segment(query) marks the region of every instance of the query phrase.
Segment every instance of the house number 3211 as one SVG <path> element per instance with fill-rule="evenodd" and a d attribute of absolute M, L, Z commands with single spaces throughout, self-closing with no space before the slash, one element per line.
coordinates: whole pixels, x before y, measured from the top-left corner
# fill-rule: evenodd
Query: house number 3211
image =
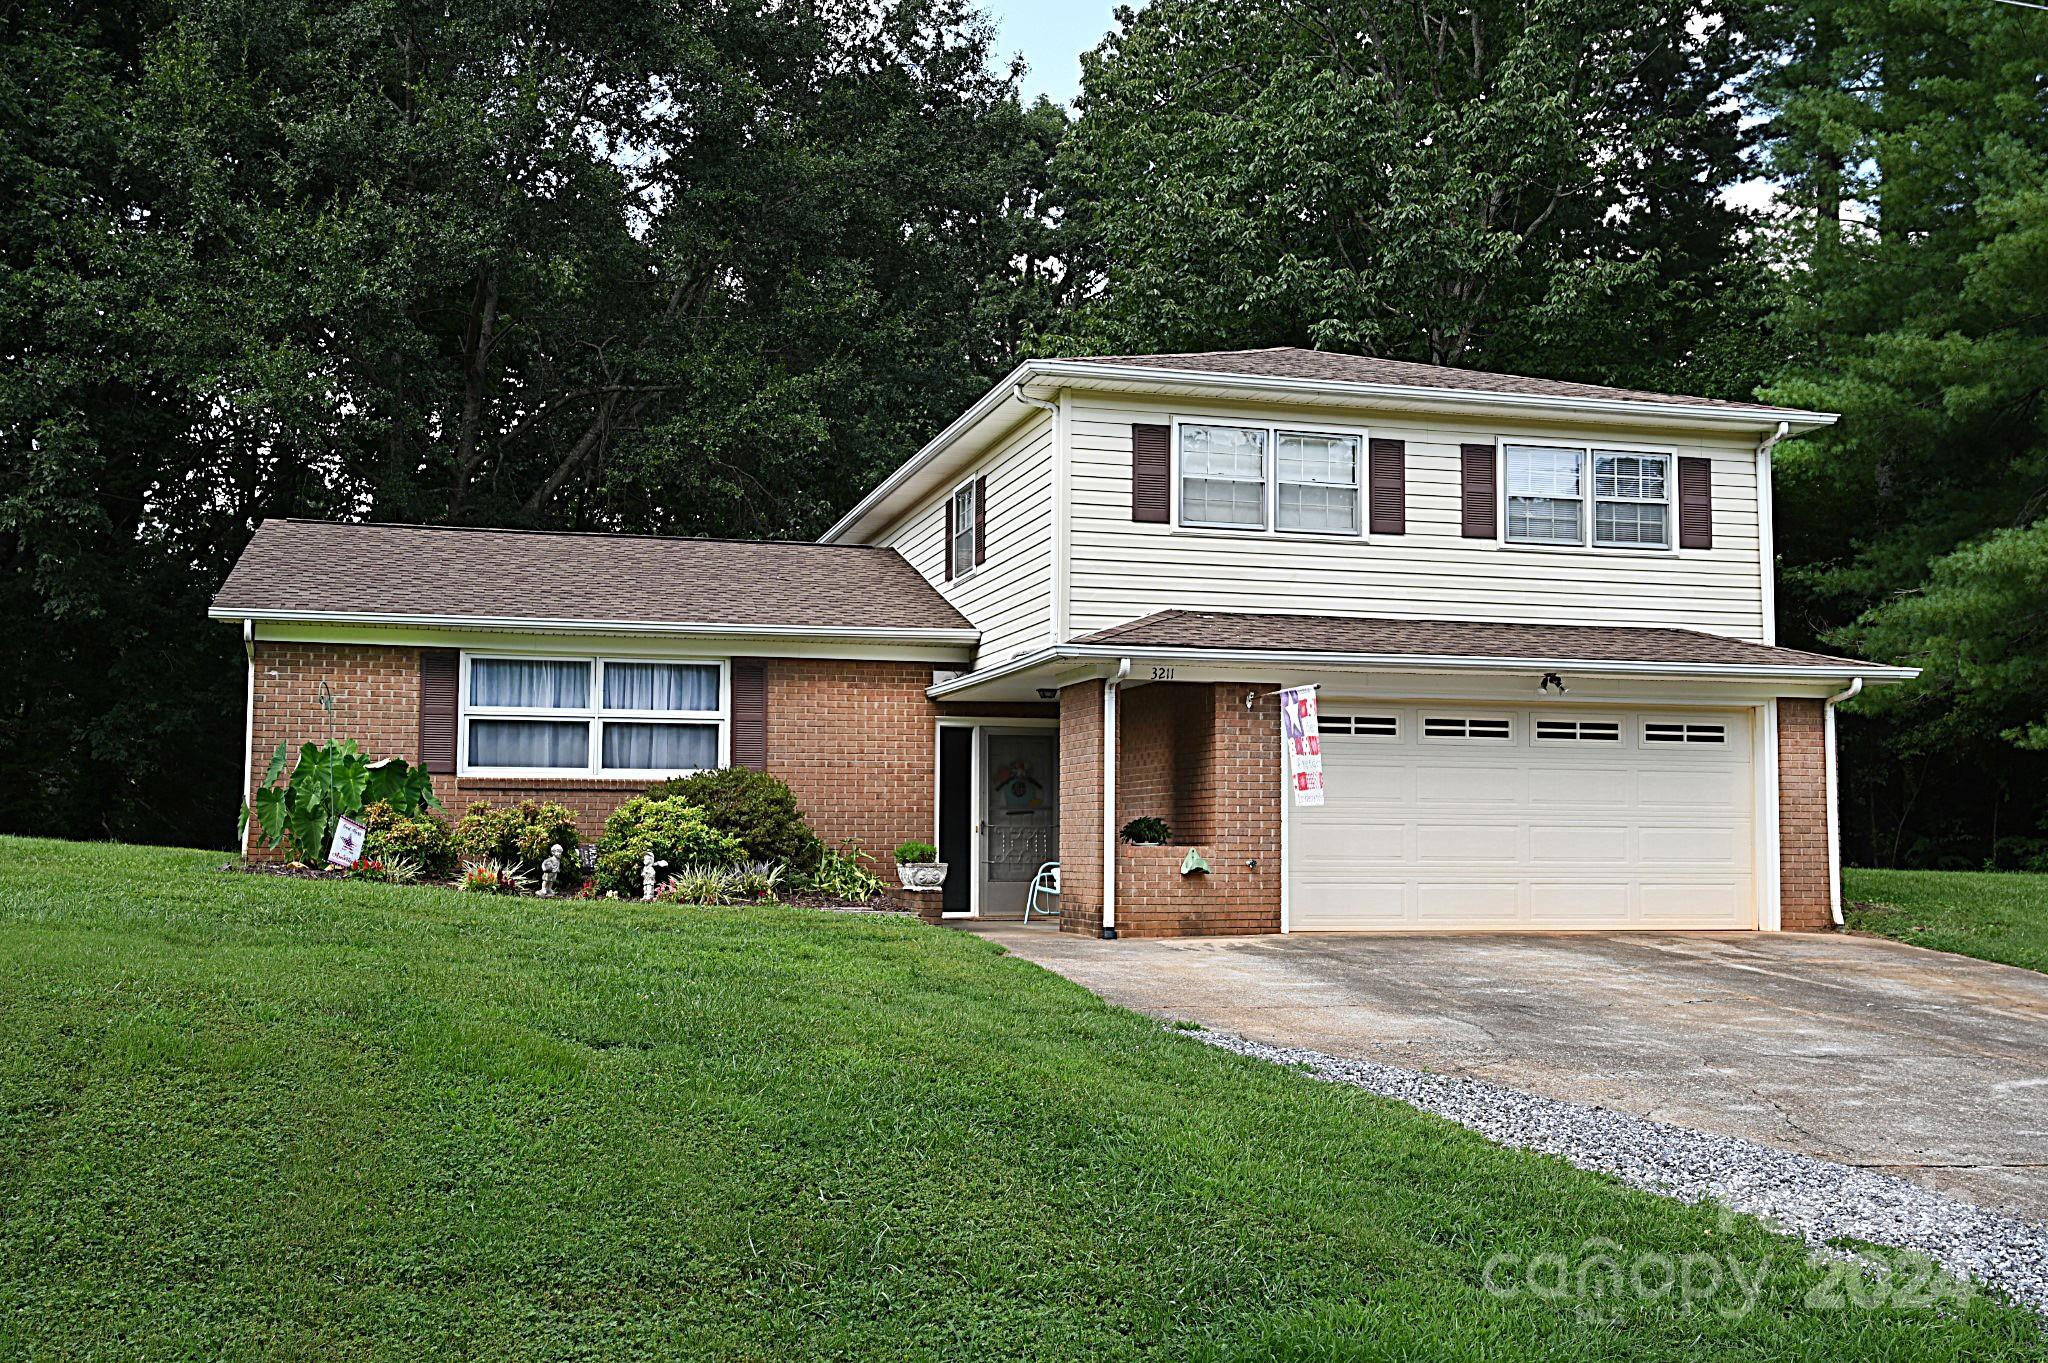
<path fill-rule="evenodd" d="M 1150 679 L 1154 681 L 1171 681 L 1175 678 L 1176 668 L 1169 666 L 1152 666 L 1150 670 Z"/>

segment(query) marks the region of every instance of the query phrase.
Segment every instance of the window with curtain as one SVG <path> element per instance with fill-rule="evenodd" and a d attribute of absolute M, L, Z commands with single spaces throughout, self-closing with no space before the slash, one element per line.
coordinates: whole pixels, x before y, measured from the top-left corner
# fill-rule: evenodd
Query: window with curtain
<path fill-rule="evenodd" d="M 1260 428 L 1187 423 L 1180 426 L 1181 522 L 1186 525 L 1255 529 L 1265 528 L 1267 430 Z"/>
<path fill-rule="evenodd" d="M 1276 431 L 1275 458 L 1277 483 L 1275 524 L 1282 530 L 1356 535 L 1360 525 L 1359 455 L 1361 442 L 1357 436 L 1290 432 Z"/>
<path fill-rule="evenodd" d="M 975 566 L 976 483 L 970 480 L 955 490 L 951 503 L 951 535 L 952 573 L 956 579 L 972 571 Z"/>
<path fill-rule="evenodd" d="M 1662 453 L 1516 444 L 1502 446 L 1507 542 L 1526 544 L 1665 549 L 1670 547 L 1671 455 Z"/>
<path fill-rule="evenodd" d="M 553 773 L 591 777 L 681 774 L 718 766 L 727 719 L 722 666 L 717 662 L 470 657 L 463 720 L 466 736 L 465 770 L 481 773 Z"/>

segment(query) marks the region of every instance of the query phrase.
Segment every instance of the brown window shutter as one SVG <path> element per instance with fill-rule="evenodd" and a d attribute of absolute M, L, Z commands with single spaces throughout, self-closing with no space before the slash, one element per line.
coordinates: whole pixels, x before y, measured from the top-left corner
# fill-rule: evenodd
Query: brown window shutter
<path fill-rule="evenodd" d="M 1497 534 L 1497 483 L 1495 446 L 1488 444 L 1466 444 L 1461 446 L 1462 536 L 1468 538 L 1495 538 Z"/>
<path fill-rule="evenodd" d="M 734 658 L 731 668 L 732 687 L 730 756 L 733 766 L 765 771 L 767 760 L 766 727 L 767 691 L 765 662 L 758 659 Z"/>
<path fill-rule="evenodd" d="M 421 766 L 433 775 L 453 775 L 456 771 L 459 653 L 452 649 L 422 649 L 420 655 L 419 745 Z"/>
<path fill-rule="evenodd" d="M 975 522 L 974 527 L 974 563 L 978 566 L 984 562 L 986 557 L 986 476 L 977 476 L 974 485 Z"/>
<path fill-rule="evenodd" d="M 942 537 L 944 546 L 944 576 L 946 581 L 952 581 L 957 570 L 954 560 L 954 528 L 953 523 L 955 512 L 952 494 L 949 493 L 943 505 L 941 520 Z"/>
<path fill-rule="evenodd" d="M 1711 482 L 1711 462 L 1707 457 L 1687 457 L 1678 458 L 1678 500 L 1679 546 L 1683 548 L 1709 549 L 1713 548 L 1713 516 Z"/>
<path fill-rule="evenodd" d="M 1400 535 L 1405 533 L 1405 441 L 1373 438 L 1369 446 L 1369 529 L 1372 534 Z"/>
<path fill-rule="evenodd" d="M 1132 518 L 1133 522 L 1166 523 L 1170 520 L 1170 427 L 1163 424 L 1134 423 L 1132 427 Z"/>

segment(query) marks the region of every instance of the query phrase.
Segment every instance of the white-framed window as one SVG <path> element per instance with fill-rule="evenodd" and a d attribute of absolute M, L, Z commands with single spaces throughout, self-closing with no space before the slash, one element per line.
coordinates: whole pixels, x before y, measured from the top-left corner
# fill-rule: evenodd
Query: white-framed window
<path fill-rule="evenodd" d="M 463 775 L 595 778 L 652 778 L 687 774 L 724 765 L 728 754 L 729 670 L 725 660 L 511 655 L 466 652 L 461 659 L 460 768 Z"/>
<path fill-rule="evenodd" d="M 1221 421 L 1185 420 L 1176 423 L 1178 524 L 1182 527 L 1352 537 L 1361 535 L 1365 440 L 1362 432 Z"/>
<path fill-rule="evenodd" d="M 977 481 L 970 478 L 955 489 L 950 500 L 948 532 L 950 539 L 953 578 L 957 579 L 970 573 L 976 565 L 976 521 L 978 509 L 976 503 Z"/>
<path fill-rule="evenodd" d="M 1670 452 L 1517 442 L 1502 442 L 1503 539 L 1510 544 L 1665 550 L 1672 547 L 1673 456 Z"/>

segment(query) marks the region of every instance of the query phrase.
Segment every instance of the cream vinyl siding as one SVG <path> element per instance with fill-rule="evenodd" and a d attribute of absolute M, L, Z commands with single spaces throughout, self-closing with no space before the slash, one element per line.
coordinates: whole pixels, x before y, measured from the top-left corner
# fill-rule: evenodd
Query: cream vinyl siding
<path fill-rule="evenodd" d="M 1051 465 L 1054 425 L 1049 413 L 1023 424 L 988 455 L 947 482 L 945 489 L 896 522 L 876 542 L 896 549 L 983 633 L 974 667 L 986 667 L 1052 641 L 1052 541 Z M 945 576 L 947 515 L 953 493 L 961 483 L 977 476 L 986 477 L 985 562 L 948 582 Z"/>
<path fill-rule="evenodd" d="M 1079 636 L 1166 609 L 1295 612 L 1417 618 L 1685 627 L 1755 641 L 1765 637 L 1754 443 L 1741 436 L 1507 420 L 1488 426 L 1433 421 L 1415 414 L 1277 406 L 1176 404 L 1096 393 L 1071 396 L 1069 637 Z M 1133 422 L 1169 423 L 1177 418 L 1350 428 L 1406 443 L 1407 534 L 1329 538 L 1134 523 L 1130 517 L 1130 427 Z M 1504 439 L 1638 448 L 1712 458 L 1714 549 L 1676 551 L 1509 546 L 1461 536 L 1460 445 Z"/>

